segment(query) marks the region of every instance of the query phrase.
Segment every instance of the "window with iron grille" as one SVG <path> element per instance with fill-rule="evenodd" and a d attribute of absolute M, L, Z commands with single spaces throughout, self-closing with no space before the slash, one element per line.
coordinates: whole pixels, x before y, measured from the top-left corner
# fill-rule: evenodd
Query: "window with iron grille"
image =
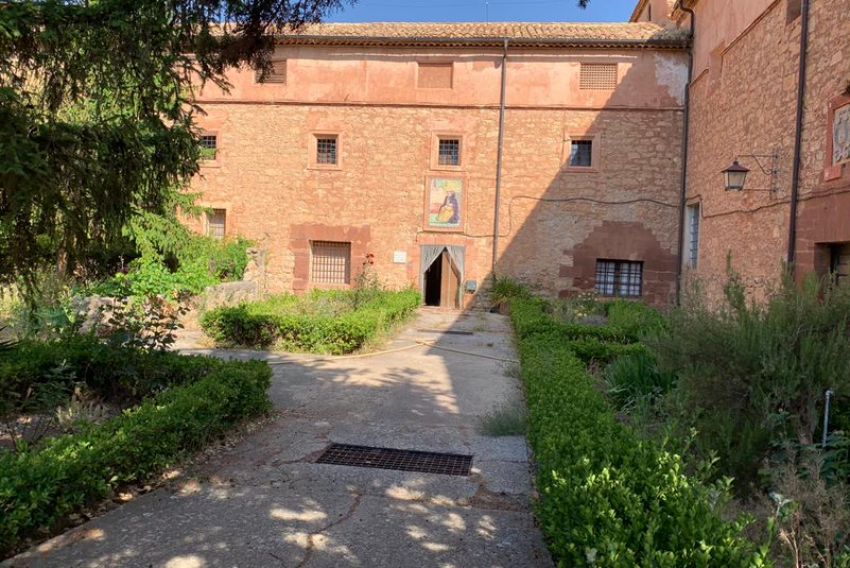
<path fill-rule="evenodd" d="M 592 167 L 592 156 L 593 142 L 590 140 L 572 140 L 569 161 L 569 167 Z"/>
<path fill-rule="evenodd" d="M 697 267 L 699 247 L 700 225 L 700 205 L 696 204 L 688 206 L 687 211 L 687 232 L 686 236 L 687 250 L 687 265 L 694 268 Z"/>
<path fill-rule="evenodd" d="M 216 158 L 217 148 L 217 135 L 213 134 L 206 134 L 201 136 L 199 141 L 200 149 L 200 158 L 208 160 L 213 160 Z"/>
<path fill-rule="evenodd" d="M 640 297 L 642 293 L 642 278 L 643 262 L 635 261 L 598 259 L 596 269 L 596 290 L 599 295 L 617 297 Z"/>
<path fill-rule="evenodd" d="M 214 209 L 207 214 L 207 235 L 217 239 L 224 239 L 226 232 L 226 209 Z"/>
<path fill-rule="evenodd" d="M 260 83 L 275 84 L 285 84 L 287 81 L 287 62 L 283 59 L 279 59 L 270 61 L 270 68 L 263 74 L 262 70 L 258 70 L 255 76 L 256 82 Z"/>
<path fill-rule="evenodd" d="M 338 140 L 336 136 L 321 136 L 316 138 L 316 160 L 317 164 L 329 165 L 333 165 L 337 164 L 337 144 Z"/>
<path fill-rule="evenodd" d="M 346 242 L 312 241 L 311 246 L 312 261 L 311 266 L 311 282 L 315 284 L 350 284 L 351 243 Z"/>
<path fill-rule="evenodd" d="M 585 90 L 613 90 L 617 85 L 617 63 L 612 64 L 582 63 L 580 69 L 580 89 Z"/>
<path fill-rule="evenodd" d="M 438 164 L 442 166 L 460 166 L 460 140 L 456 138 L 439 138 L 439 147 Z"/>

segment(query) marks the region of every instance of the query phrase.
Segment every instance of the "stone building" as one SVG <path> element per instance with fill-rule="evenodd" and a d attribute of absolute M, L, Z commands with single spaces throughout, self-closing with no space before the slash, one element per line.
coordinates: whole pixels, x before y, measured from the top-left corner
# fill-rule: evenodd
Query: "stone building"
<path fill-rule="evenodd" d="M 388 285 L 421 287 L 429 304 L 470 306 L 493 274 L 513 277 L 551 295 L 569 295 L 586 290 L 666 304 L 677 298 L 677 283 L 698 278 L 715 297 L 725 281 L 728 259 L 756 294 L 775 284 L 785 262 L 801 277 L 810 272 L 848 276 L 850 255 L 850 0 L 640 0 L 627 24 L 324 24 L 279 37 L 271 72 L 264 76 L 249 68 L 233 72 L 228 94 L 209 86 L 199 94 L 208 158 L 193 185 L 213 212 L 195 226 L 214 235 L 240 234 L 257 241 L 267 253 L 267 282 L 270 293 L 353 286 L 366 262 Z M 749 171 L 741 191 L 728 191 L 725 172 L 734 163 Z M 808 67 L 800 83 L 801 52 Z"/>
<path fill-rule="evenodd" d="M 430 305 L 470 306 L 493 274 L 511 276 L 554 296 L 595 289 L 610 296 L 640 297 L 659 305 L 671 302 L 676 288 L 684 98 L 689 44 L 687 31 L 651 21 L 615 24 L 322 24 L 279 37 L 272 68 L 265 76 L 247 68 L 232 72 L 229 93 L 207 86 L 198 96 L 207 159 L 192 186 L 212 213 L 192 224 L 216 236 L 239 234 L 254 240 L 267 252 L 266 279 L 269 293 L 353 286 L 366 262 L 389 286 L 422 288 Z"/>
<path fill-rule="evenodd" d="M 799 280 L 811 272 L 847 277 L 850 260 L 850 54 L 850 0 L 680 0 L 667 12 L 654 9 L 660 25 L 676 24 L 681 29 L 690 29 L 692 12 L 695 16 L 693 35 L 693 72 L 689 90 L 687 182 L 683 235 L 683 262 L 686 274 L 697 277 L 715 298 L 726 279 L 727 258 L 756 296 L 777 283 L 783 266 L 791 263 Z M 727 191 L 723 172 L 736 161 L 750 171 L 741 191 Z M 631 20 L 647 20 L 649 2 L 643 1 Z M 800 97 L 801 52 L 806 56 Z"/>

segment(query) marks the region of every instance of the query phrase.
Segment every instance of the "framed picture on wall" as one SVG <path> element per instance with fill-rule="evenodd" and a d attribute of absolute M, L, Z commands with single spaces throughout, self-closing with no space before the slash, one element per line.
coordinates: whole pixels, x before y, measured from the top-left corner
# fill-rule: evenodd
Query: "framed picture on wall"
<path fill-rule="evenodd" d="M 428 176 L 426 180 L 425 224 L 427 230 L 448 231 L 463 231 L 465 220 L 465 204 L 466 200 L 465 185 L 465 179 L 457 177 Z"/>

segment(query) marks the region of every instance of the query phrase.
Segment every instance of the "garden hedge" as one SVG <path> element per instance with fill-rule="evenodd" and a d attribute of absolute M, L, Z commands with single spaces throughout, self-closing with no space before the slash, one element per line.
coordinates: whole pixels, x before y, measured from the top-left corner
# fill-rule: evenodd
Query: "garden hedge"
<path fill-rule="evenodd" d="M 512 302 L 511 316 L 518 335 L 521 362 L 529 409 L 529 437 L 538 465 L 538 486 L 541 496 L 536 510 L 551 549 L 560 566 L 651 567 L 735 567 L 767 565 L 764 552 L 742 537 L 743 523 L 724 521 L 718 509 L 728 491 L 728 482 L 710 482 L 686 475 L 682 458 L 659 445 L 641 439 L 617 419 L 576 354 L 561 325 L 551 320 L 542 301 L 518 298 Z"/>
<path fill-rule="evenodd" d="M 205 313 L 202 319 L 202 326 L 207 335 L 218 343 L 254 347 L 266 347 L 276 342 L 285 349 L 336 355 L 350 353 L 360 348 L 368 341 L 393 324 L 405 318 L 421 305 L 421 296 L 415 291 L 382 292 L 376 298 L 349 312 L 337 315 L 295 314 L 281 314 L 263 304 L 245 304 L 235 307 L 223 307 Z"/>
<path fill-rule="evenodd" d="M 109 421 L 80 434 L 62 436 L 17 453 L 8 452 L 0 455 L 0 557 L 10 554 L 28 537 L 47 534 L 70 514 L 109 496 L 114 489 L 122 485 L 149 479 L 221 434 L 240 421 L 267 411 L 271 407 L 266 392 L 270 383 L 271 371 L 265 362 L 227 362 L 175 356 L 168 360 L 176 364 L 175 372 L 184 364 L 196 369 L 207 364 L 208 374 L 184 386 L 176 386 Z"/>
<path fill-rule="evenodd" d="M 172 386 L 192 382 L 207 375 L 221 364 L 219 360 L 203 357 L 191 357 L 165 352 L 154 352 L 131 348 L 110 346 L 92 336 L 69 336 L 56 341 L 22 341 L 15 349 L 0 351 L 0 416 L 5 411 L 14 410 L 15 405 L 34 389 L 47 384 L 70 392 L 75 383 L 83 383 L 100 398 L 122 405 L 137 402 L 145 397 L 152 396 Z"/>

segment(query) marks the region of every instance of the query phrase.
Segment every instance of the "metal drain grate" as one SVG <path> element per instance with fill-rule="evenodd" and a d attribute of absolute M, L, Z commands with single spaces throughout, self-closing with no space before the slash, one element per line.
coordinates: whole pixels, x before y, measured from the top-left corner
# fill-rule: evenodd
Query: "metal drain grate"
<path fill-rule="evenodd" d="M 416 329 L 420 332 L 431 333 L 438 333 L 450 335 L 459 335 L 470 336 L 475 334 L 471 331 L 455 330 L 427 329 L 426 329 Z"/>
<path fill-rule="evenodd" d="M 339 444 L 334 443 L 330 445 L 318 459 L 316 463 L 406 471 L 461 476 L 468 476 L 472 463 L 472 456 L 454 454 L 428 452 Z"/>

